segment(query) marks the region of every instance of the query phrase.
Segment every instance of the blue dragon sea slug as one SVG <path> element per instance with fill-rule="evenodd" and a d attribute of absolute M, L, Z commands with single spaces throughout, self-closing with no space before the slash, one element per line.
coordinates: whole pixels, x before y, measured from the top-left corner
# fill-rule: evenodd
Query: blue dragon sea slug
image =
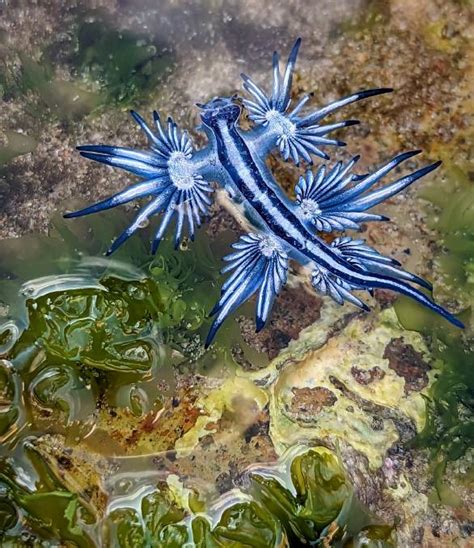
<path fill-rule="evenodd" d="M 222 271 L 230 274 L 222 287 L 221 297 L 210 314 L 215 316 L 206 341 L 206 346 L 212 342 L 217 331 L 229 314 L 256 293 L 256 329 L 261 330 L 267 321 L 275 298 L 287 281 L 289 261 L 293 260 L 312 269 L 312 285 L 318 291 L 331 297 L 341 305 L 346 300 L 363 309 L 369 309 L 352 291 L 385 288 L 407 295 L 441 315 L 456 326 L 463 327 L 459 320 L 411 284 L 431 290 L 431 284 L 402 269 L 397 261 L 379 254 L 362 240 L 343 235 L 327 244 L 317 232 L 359 230 L 362 222 L 387 221 L 386 217 L 368 212 L 373 206 L 398 193 L 439 166 L 440 162 L 433 163 L 384 186 L 373 187 L 388 173 L 421 151 L 403 152 L 371 174 L 357 175 L 352 172 L 359 156 L 344 164 L 339 162 L 332 166 L 323 165 L 314 172 L 309 169 L 296 183 L 294 200 L 290 200 L 278 185 L 265 163 L 268 154 L 277 148 L 284 160 L 311 165 L 313 156 L 329 159 L 321 147 L 345 145 L 340 141 L 327 137 L 333 130 L 359 123 L 353 119 L 324 125 L 324 118 L 344 106 L 368 97 L 392 91 L 386 88 L 361 91 L 316 110 L 307 111 L 308 94 L 292 106 L 291 91 L 293 73 L 301 40 L 297 39 L 282 75 L 277 53 L 273 54 L 273 83 L 269 95 L 247 75 L 242 75 L 244 88 L 252 97 L 241 101 L 255 127 L 245 132 L 237 126 L 243 109 L 237 97 L 217 97 L 204 104 L 197 104 L 201 109 L 202 130 L 207 134 L 208 145 L 200 150 L 195 149 L 188 134 L 179 129 L 171 117 L 164 124 L 157 112 L 153 113 L 155 129 L 151 128 L 138 113 L 130 112 L 149 140 L 149 150 L 102 145 L 89 145 L 77 147 L 82 156 L 111 166 L 118 167 L 140 177 L 141 181 L 102 201 L 64 217 L 79 217 L 121 205 L 136 199 L 150 197 L 149 202 L 141 209 L 133 222 L 111 245 L 108 254 L 112 253 L 141 227 L 143 222 L 155 214 L 163 214 L 151 248 L 154 254 L 172 219 L 175 225 L 175 243 L 179 244 L 184 230 L 193 240 L 195 231 L 208 211 L 215 183 L 226 189 L 230 197 L 242 210 L 254 230 L 233 243 L 234 252 L 224 258 L 227 264 Z"/>

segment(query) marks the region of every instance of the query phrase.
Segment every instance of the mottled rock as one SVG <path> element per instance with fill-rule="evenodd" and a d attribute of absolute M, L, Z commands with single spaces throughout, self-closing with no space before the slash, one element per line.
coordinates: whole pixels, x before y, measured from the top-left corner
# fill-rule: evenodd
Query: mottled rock
<path fill-rule="evenodd" d="M 334 405 L 337 400 L 337 398 L 334 392 L 324 387 L 315 387 L 311 388 L 293 388 L 292 391 L 294 395 L 289 411 L 291 413 L 298 419 L 304 421 L 304 417 L 308 415 L 308 421 L 315 420 L 318 413 L 325 407 L 330 407 Z"/>
<path fill-rule="evenodd" d="M 432 368 L 425 361 L 422 354 L 418 352 L 409 344 L 404 344 L 403 338 L 391 340 L 386 348 L 383 357 L 389 359 L 389 368 L 395 371 L 401 377 L 405 378 L 405 394 L 414 391 L 419 391 L 426 387 L 429 379 L 427 373 Z"/>

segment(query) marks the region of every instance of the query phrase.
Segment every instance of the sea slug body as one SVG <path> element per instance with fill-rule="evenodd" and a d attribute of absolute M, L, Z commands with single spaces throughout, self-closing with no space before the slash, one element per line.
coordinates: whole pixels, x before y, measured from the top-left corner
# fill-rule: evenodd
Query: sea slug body
<path fill-rule="evenodd" d="M 401 153 L 372 173 L 357 176 L 353 171 L 359 156 L 344 164 L 339 162 L 330 167 L 322 164 L 316 171 L 308 169 L 295 185 L 295 200 L 290 200 L 278 185 L 265 163 L 267 155 L 277 148 L 285 161 L 304 162 L 310 167 L 314 156 L 329 160 L 322 148 L 346 144 L 328 137 L 332 131 L 359 123 L 354 119 L 324 125 L 324 118 L 344 106 L 369 97 L 393 91 L 385 88 L 358 92 L 318 109 L 305 112 L 309 96 L 305 95 L 292 109 L 290 97 L 294 68 L 301 40 L 297 39 L 282 75 L 278 54 L 273 54 L 273 80 L 271 93 L 267 94 L 247 76 L 243 74 L 243 87 L 253 98 L 241 101 L 255 127 L 245 132 L 238 125 L 242 110 L 237 97 L 218 97 L 200 106 L 202 127 L 208 138 L 208 145 L 196 151 L 187 133 L 181 132 L 170 117 L 164 125 L 157 113 L 153 113 L 155 129 L 151 129 L 140 115 L 132 111 L 132 115 L 149 139 L 149 150 L 100 145 L 78 146 L 81 156 L 128 171 L 143 179 L 113 196 L 65 217 L 77 217 L 104 210 L 141 198 L 151 198 L 132 223 L 111 245 L 108 254 L 112 253 L 140 228 L 145 220 L 156 214 L 163 214 L 152 245 L 154 254 L 173 217 L 175 221 L 175 242 L 177 247 L 185 229 L 192 240 L 208 209 L 215 184 L 225 188 L 254 228 L 254 232 L 244 235 L 233 245 L 234 251 L 224 258 L 229 276 L 222 286 L 221 297 L 211 313 L 215 316 L 206 341 L 208 347 L 227 316 L 253 295 L 257 294 L 256 328 L 261 330 L 269 317 L 274 300 L 286 282 L 290 259 L 312 268 L 312 286 L 341 304 L 347 301 L 368 311 L 368 306 L 353 294 L 354 290 L 390 289 L 415 299 L 459 327 L 464 327 L 459 320 L 411 284 L 431 290 L 428 282 L 402 269 L 397 261 L 379 254 L 362 240 L 343 235 L 328 244 L 317 233 L 360 229 L 362 222 L 387 221 L 386 217 L 368 212 L 371 208 L 398 193 L 439 166 L 440 162 L 427 165 L 384 186 L 372 187 L 390 172 L 420 151 Z"/>

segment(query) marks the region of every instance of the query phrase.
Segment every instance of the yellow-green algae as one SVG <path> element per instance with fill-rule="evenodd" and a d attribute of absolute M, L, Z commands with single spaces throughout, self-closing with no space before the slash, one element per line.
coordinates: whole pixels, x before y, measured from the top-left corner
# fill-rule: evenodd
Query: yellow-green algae
<path fill-rule="evenodd" d="M 415 333 L 407 333 L 399 325 L 393 310 L 388 309 L 372 322 L 354 321 L 338 336 L 330 339 L 322 348 L 306 355 L 303 361 L 287 366 L 272 387 L 271 408 L 273 438 L 277 446 L 288 447 L 307 439 L 328 439 L 336 443 L 342 441 L 349 444 L 367 456 L 371 468 L 375 469 L 381 466 L 387 450 L 400 436 L 398 430 L 400 423 L 408 423 L 416 432 L 425 425 L 425 404 L 421 393 L 405 393 L 405 380 L 390 368 L 384 352 L 391 340 L 403 337 L 404 342 L 423 354 L 426 353 L 426 346 L 421 336 Z M 322 403 L 319 413 L 303 407 L 297 411 L 293 402 L 300 389 L 317 389 L 331 396 L 330 400 Z M 354 369 L 361 374 L 375 370 L 378 374 L 373 380 L 363 384 L 355 380 Z M 384 418 L 384 427 L 379 430 L 374 423 L 374 415 Z"/>
<path fill-rule="evenodd" d="M 256 403 L 259 409 L 263 409 L 268 403 L 268 397 L 265 391 L 254 384 L 251 380 L 236 376 L 227 380 L 220 386 L 200 400 L 195 402 L 196 408 L 202 410 L 202 415 L 198 417 L 193 428 L 186 433 L 183 437 L 176 442 L 175 449 L 179 455 L 189 454 L 198 445 L 201 438 L 212 432 L 212 424 L 220 420 L 225 410 L 235 411 L 235 397 L 239 394 L 245 394 L 245 398 Z"/>

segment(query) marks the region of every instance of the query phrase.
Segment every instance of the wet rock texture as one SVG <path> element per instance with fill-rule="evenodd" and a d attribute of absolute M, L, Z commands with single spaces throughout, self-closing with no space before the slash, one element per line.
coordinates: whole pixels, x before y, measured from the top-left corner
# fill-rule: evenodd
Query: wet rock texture
<path fill-rule="evenodd" d="M 411 345 L 405 345 L 402 338 L 392 340 L 385 350 L 384 355 L 389 361 L 389 368 L 393 370 L 400 376 L 404 378 L 405 382 L 404 392 L 407 394 L 412 391 L 419 391 L 428 385 L 428 377 L 427 373 L 431 368 L 423 359 L 422 355 L 414 350 Z"/>
<path fill-rule="evenodd" d="M 439 159 L 466 170 L 468 155 L 468 107 L 472 54 L 472 15 L 468 1 L 418 0 L 319 2 L 313 6 L 306 2 L 211 2 L 207 3 L 97 0 L 87 3 L 57 1 L 0 6 L 0 91 L 4 99 L 0 111 L 0 238 L 47 231 L 50 215 L 82 201 L 91 202 L 121 189 L 129 180 L 125 174 L 81 160 L 73 148 L 78 144 L 103 142 L 129 146 L 143 142 L 127 115 L 128 103 L 95 102 L 101 92 L 96 81 L 73 65 L 68 54 L 81 18 L 100 17 L 112 27 L 127 30 L 173 53 L 174 64 L 156 87 L 135 96 L 133 107 L 145 113 L 157 107 L 191 129 L 198 123 L 194 102 L 240 89 L 239 74 L 244 69 L 260 82 L 269 75 L 271 50 L 286 50 L 297 35 L 304 39 L 294 93 L 314 91 L 313 103 L 322 104 L 356 90 L 376 86 L 394 86 L 396 93 L 346 108 L 346 118 L 360 118 L 363 123 L 344 134 L 348 151 L 333 153 L 337 160 L 361 152 L 361 170 L 370 169 L 400 150 L 423 148 L 425 161 Z M 48 459 L 64 483 L 99 513 L 104 512 L 107 483 L 127 459 L 132 469 L 152 471 L 159 478 L 175 473 L 186 487 L 193 488 L 210 500 L 238 485 L 242 472 L 252 464 L 275 461 L 289 447 L 299 444 L 323 444 L 339 451 L 360 498 L 387 523 L 396 524 L 399 546 L 468 546 L 473 516 L 466 510 L 430 504 L 432 468 L 426 456 L 408 447 L 426 421 L 424 396 L 434 378 L 432 358 L 422 336 L 402 330 L 391 307 L 392 295 L 376 292 L 375 312 L 365 315 L 338 307 L 303 290 L 295 272 L 295 286 L 285 290 L 276 305 L 269 328 L 256 335 L 248 317 L 238 318 L 244 340 L 273 361 L 264 368 L 243 361 L 234 377 L 181 375 L 174 395 L 145 416 L 101 406 L 93 434 L 71 450 L 62 433 L 44 437 L 35 449 Z M 427 228 L 426 217 L 430 212 L 413 188 L 386 204 L 384 211 L 395 223 L 366 226 L 363 236 L 369 244 L 401 261 L 407 269 L 430 278 L 438 272 L 432 262 L 441 249 L 434 233 Z M 19 89 L 25 70 L 25 55 L 40 65 L 52 63 L 49 82 L 62 83 L 62 100 L 48 105 L 40 84 Z M 237 227 L 224 207 L 215 207 L 209 233 L 216 239 Z M 280 183 L 291 193 L 299 171 L 269 159 Z M 473 508 L 472 493 L 464 486 L 467 466 L 452 470 L 452 485 L 462 493 L 466 508 Z M 444 184 L 442 169 L 432 176 L 437 184 Z M 82 106 L 71 113 L 76 96 Z"/>

